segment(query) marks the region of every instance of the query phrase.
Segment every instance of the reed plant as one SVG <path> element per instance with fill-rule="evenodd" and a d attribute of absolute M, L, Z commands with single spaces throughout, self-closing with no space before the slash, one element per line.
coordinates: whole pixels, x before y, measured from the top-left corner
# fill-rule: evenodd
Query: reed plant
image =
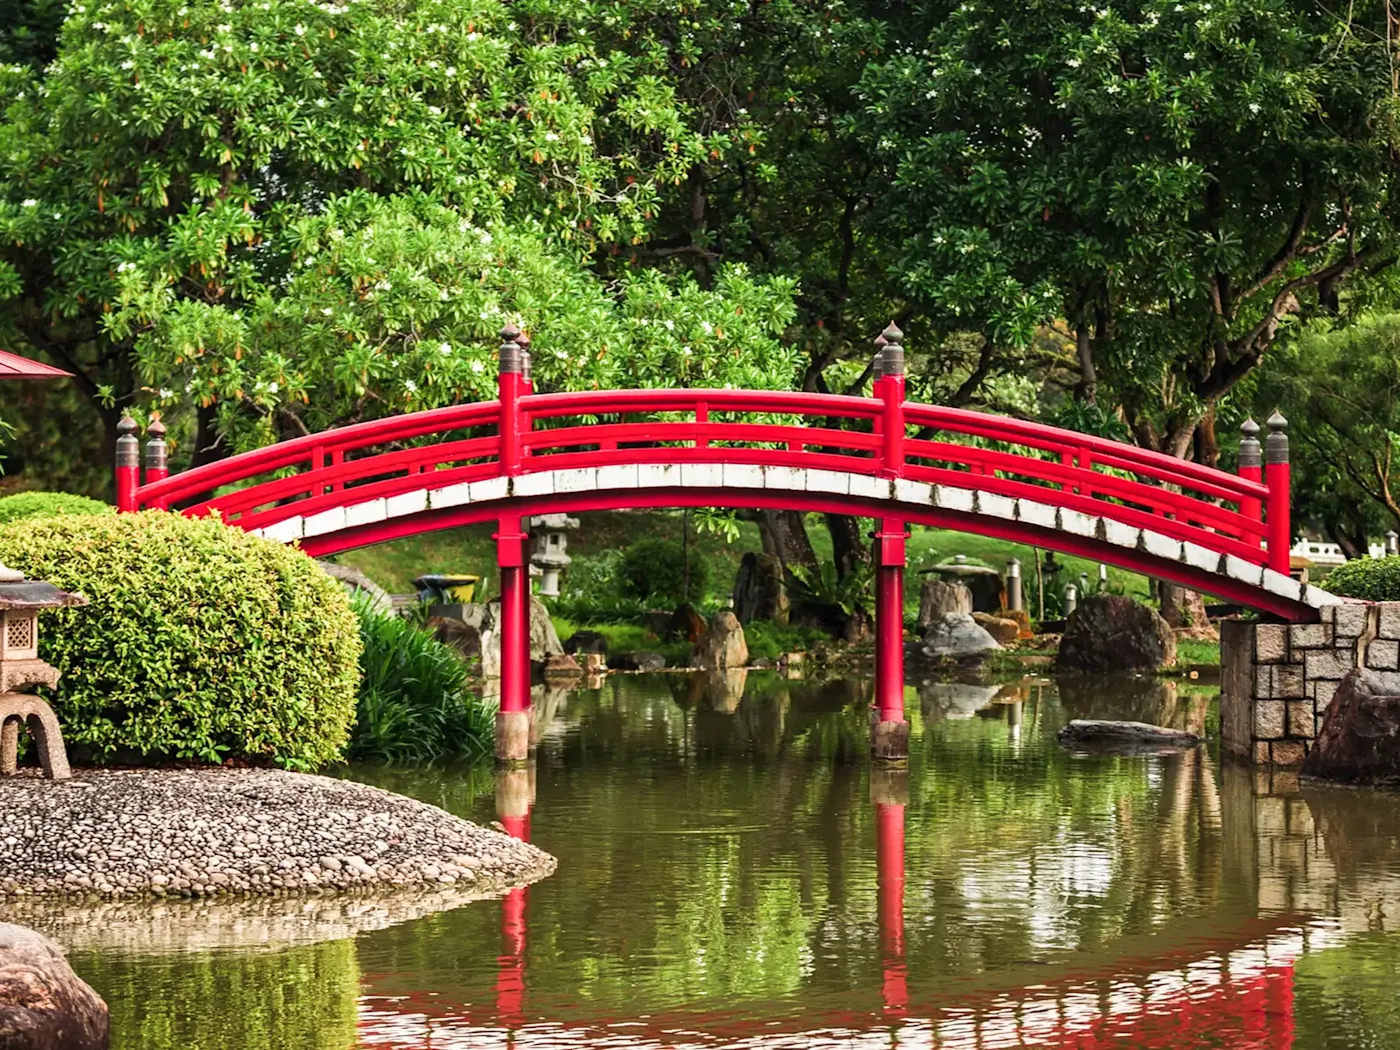
<path fill-rule="evenodd" d="M 478 758 L 490 753 L 494 732 L 495 706 L 478 698 L 469 688 L 467 668 L 457 652 L 411 618 L 376 609 L 367 598 L 354 603 L 359 616 L 363 648 L 356 723 L 346 756 L 352 760 L 403 763 L 424 762 L 443 757 Z"/>

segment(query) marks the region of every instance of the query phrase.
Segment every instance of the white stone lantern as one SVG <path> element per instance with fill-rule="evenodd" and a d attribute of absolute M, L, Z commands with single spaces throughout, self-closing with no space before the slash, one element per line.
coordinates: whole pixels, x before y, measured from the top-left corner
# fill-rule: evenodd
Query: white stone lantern
<path fill-rule="evenodd" d="M 572 562 L 567 552 L 567 531 L 579 527 L 579 519 L 558 513 L 530 517 L 530 526 L 533 537 L 531 563 L 540 570 L 541 576 L 538 594 L 545 596 L 558 597 L 560 572 Z"/>

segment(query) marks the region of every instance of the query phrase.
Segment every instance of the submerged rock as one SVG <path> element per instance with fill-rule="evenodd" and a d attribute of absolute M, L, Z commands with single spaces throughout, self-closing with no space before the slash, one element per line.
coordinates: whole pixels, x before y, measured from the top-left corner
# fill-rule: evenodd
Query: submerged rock
<path fill-rule="evenodd" d="M 1174 632 L 1156 611 L 1125 596 L 1111 595 L 1095 595 L 1084 599 L 1070 618 L 1060 644 L 1055 666 L 1062 670 L 1100 672 L 1136 670 L 1153 670 L 1176 663 L 1176 641 Z"/>
<path fill-rule="evenodd" d="M 981 656 L 989 652 L 1001 649 L 997 641 L 967 613 L 945 613 L 931 624 L 924 638 L 923 650 L 929 657 L 957 659 Z"/>
<path fill-rule="evenodd" d="M 1346 783 L 1391 786 L 1400 785 L 1400 692 L 1379 676 L 1363 669 L 1355 669 L 1344 678 L 1327 708 L 1321 728 L 1301 767 L 1303 775 Z"/>
<path fill-rule="evenodd" d="M 609 660 L 609 668 L 617 670 L 645 672 L 653 672 L 665 669 L 667 665 L 666 659 L 661 655 L 652 651 L 638 650 L 618 654 Z"/>
<path fill-rule="evenodd" d="M 1201 739 L 1197 734 L 1141 722 L 1096 720 L 1072 720 L 1059 730 L 1057 738 L 1062 745 L 1087 745 L 1107 747 L 1140 748 L 1192 748 L 1198 745 Z"/>
<path fill-rule="evenodd" d="M 0 922 L 0 1050 L 105 1050 L 109 1045 L 109 1018 L 107 1005 L 96 992 L 75 974 L 55 942 L 23 926 Z"/>

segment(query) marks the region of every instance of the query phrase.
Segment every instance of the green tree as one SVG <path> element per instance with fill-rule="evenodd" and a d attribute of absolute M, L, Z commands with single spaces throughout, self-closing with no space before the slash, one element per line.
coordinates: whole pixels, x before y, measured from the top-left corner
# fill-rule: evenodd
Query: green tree
<path fill-rule="evenodd" d="M 588 256 L 643 240 L 659 206 L 659 187 L 682 179 L 693 158 L 746 148 L 751 128 L 698 127 L 664 75 L 674 57 L 651 30 L 646 7 L 536 4 L 527 11 L 491 0 L 303 5 L 280 0 L 237 6 L 212 0 L 74 4 L 59 37 L 58 60 L 43 73 L 19 64 L 0 68 L 6 104 L 0 133 L 0 334 L 69 368 L 110 424 L 132 402 L 198 409 L 198 450 L 235 447 L 311 426 L 459 398 L 483 387 L 479 365 L 505 315 L 537 328 L 546 357 L 567 352 L 572 367 L 542 370 L 542 381 L 595 382 L 600 367 L 579 368 L 577 357 L 637 346 L 643 382 L 736 371 L 733 380 L 787 382 L 791 368 L 773 336 L 790 314 L 790 281 L 756 281 L 731 268 L 709 289 L 647 273 L 604 284 L 581 269 Z M 659 347 L 706 362 L 677 368 Z M 649 341 L 639 330 L 653 318 L 668 334 Z M 689 342 L 671 334 L 682 320 L 698 329 Z"/>
<path fill-rule="evenodd" d="M 980 330 L 993 343 L 1026 347 L 1040 327 L 1063 317 L 1075 339 L 1079 397 L 1119 403 L 1141 444 L 1213 462 L 1212 411 L 1289 330 L 1312 316 L 1337 311 L 1342 293 L 1391 265 L 1396 243 L 1393 150 L 1395 99 L 1383 6 L 1356 4 L 1345 18 L 1326 7 L 1275 0 L 1141 0 L 1096 6 L 1065 2 L 1030 4 L 977 0 L 922 8 L 924 27 L 867 68 L 859 90 L 868 104 L 858 119 L 890 190 L 879 201 L 879 228 L 899 245 L 895 267 L 908 294 L 934 317 Z"/>
<path fill-rule="evenodd" d="M 1348 327 L 1310 332 L 1280 352 L 1261 372 L 1256 403 L 1261 406 L 1281 406 L 1290 423 L 1291 451 L 1297 473 L 1295 514 L 1327 531 L 1352 557 L 1366 554 L 1368 541 L 1388 529 L 1400 529 L 1400 314 L 1381 313 L 1364 316 Z"/>

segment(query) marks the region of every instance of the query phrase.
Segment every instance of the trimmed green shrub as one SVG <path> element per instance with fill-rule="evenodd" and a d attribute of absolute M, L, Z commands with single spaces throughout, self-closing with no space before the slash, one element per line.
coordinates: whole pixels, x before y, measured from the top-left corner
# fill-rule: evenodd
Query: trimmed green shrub
<path fill-rule="evenodd" d="M 1375 601 L 1391 601 L 1400 600 L 1400 554 L 1378 558 L 1360 558 L 1349 561 L 1333 570 L 1322 583 L 1323 588 L 1337 595 Z"/>
<path fill-rule="evenodd" d="M 631 543 L 625 550 L 620 570 L 624 590 L 629 595 L 641 600 L 658 599 L 670 603 L 686 600 L 685 573 L 685 556 L 680 542 L 658 537 L 650 537 Z M 689 601 L 699 601 L 708 593 L 709 565 L 692 546 L 689 552 Z"/>
<path fill-rule="evenodd" d="M 0 562 L 90 598 L 91 605 L 45 613 L 41 629 L 41 655 L 64 672 L 54 705 L 67 740 L 97 761 L 238 760 L 311 770 L 337 758 L 347 740 L 355 706 L 360 646 L 357 619 L 341 586 L 301 552 L 208 519 L 192 519 L 160 510 L 137 514 L 32 518 L 0 528 Z"/>
<path fill-rule="evenodd" d="M 348 751 L 350 758 L 389 761 L 424 761 L 447 755 L 477 758 L 489 753 L 494 739 L 494 707 L 478 699 L 468 690 L 466 665 L 455 650 L 409 619 L 374 609 L 363 597 L 354 602 L 359 617 L 362 644 L 361 675 L 356 724 Z"/>
<path fill-rule="evenodd" d="M 27 491 L 0 498 L 0 525 L 22 518 L 39 515 L 109 515 L 114 513 L 114 508 L 106 503 L 80 495 L 59 492 Z"/>

